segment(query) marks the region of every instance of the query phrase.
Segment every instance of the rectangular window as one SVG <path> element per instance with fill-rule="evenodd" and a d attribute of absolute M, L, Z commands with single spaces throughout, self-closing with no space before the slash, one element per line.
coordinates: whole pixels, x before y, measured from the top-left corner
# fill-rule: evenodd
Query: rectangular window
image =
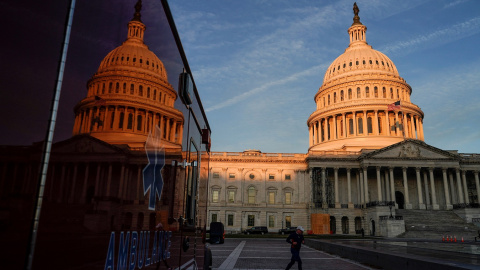
<path fill-rule="evenodd" d="M 255 200 L 256 190 L 252 187 L 251 186 L 248 190 L 248 203 L 250 204 L 254 204 L 255 202 Z"/>
<path fill-rule="evenodd" d="M 233 226 L 234 222 L 234 216 L 233 214 L 229 214 L 227 217 L 227 226 Z"/>
<path fill-rule="evenodd" d="M 212 222 L 217 222 L 217 214 L 212 214 Z"/>
<path fill-rule="evenodd" d="M 269 198 L 268 202 L 270 203 L 268 204 L 274 204 L 275 202 L 275 193 L 273 192 L 269 192 L 268 196 Z"/>
<path fill-rule="evenodd" d="M 228 192 L 228 202 L 230 203 L 234 203 L 235 201 L 235 191 L 231 190 L 229 191 Z"/>
<path fill-rule="evenodd" d="M 230 179 L 235 179 L 235 174 L 234 173 L 230 173 L 229 176 Z"/>
<path fill-rule="evenodd" d="M 272 215 L 270 215 L 269 218 L 269 225 L 267 226 L 271 227 L 274 227 L 275 225 L 275 217 Z"/>
<path fill-rule="evenodd" d="M 216 202 L 214 203 L 218 202 L 219 196 L 219 190 L 213 190 L 212 195 L 212 202 Z"/>
<path fill-rule="evenodd" d="M 285 180 L 291 180 L 291 175 L 290 174 L 286 174 L 285 176 Z"/>
<path fill-rule="evenodd" d="M 214 172 L 213 174 L 213 178 L 219 178 L 219 173 L 218 172 Z"/>
<path fill-rule="evenodd" d="M 292 193 L 288 192 L 286 193 L 285 194 L 285 204 L 291 204 L 291 197 Z"/>
<path fill-rule="evenodd" d="M 248 215 L 248 226 L 255 226 L 255 221 L 254 223 L 255 219 L 255 216 L 253 215 Z"/>
<path fill-rule="evenodd" d="M 275 179 L 275 175 L 273 174 L 269 174 L 269 180 L 274 180 Z"/>
<path fill-rule="evenodd" d="M 292 226 L 291 223 L 291 216 L 285 216 L 285 225 L 286 227 L 290 227 Z"/>

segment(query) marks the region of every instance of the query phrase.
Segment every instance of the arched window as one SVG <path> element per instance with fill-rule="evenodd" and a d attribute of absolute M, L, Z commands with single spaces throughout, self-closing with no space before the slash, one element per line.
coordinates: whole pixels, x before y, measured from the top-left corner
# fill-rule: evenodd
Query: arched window
<path fill-rule="evenodd" d="M 157 93 L 156 89 L 154 89 L 153 96 L 153 100 L 156 100 L 156 93 Z"/>
<path fill-rule="evenodd" d="M 336 103 L 336 93 L 335 91 L 333 98 L 333 103 Z"/>
<path fill-rule="evenodd" d="M 130 94 L 132 94 L 133 96 L 134 92 L 134 84 L 131 84 L 130 90 Z"/>
<path fill-rule="evenodd" d="M 143 127 L 142 122 L 142 115 L 137 115 L 137 130 L 140 131 L 142 130 L 142 125 Z"/>
<path fill-rule="evenodd" d="M 356 98 L 361 98 L 361 91 L 359 87 L 357 87 L 357 94 Z"/>
<path fill-rule="evenodd" d="M 365 94 L 366 98 L 369 98 L 369 87 L 366 87 L 365 90 Z"/>
<path fill-rule="evenodd" d="M 358 118 L 357 124 L 358 128 L 358 134 L 363 134 L 363 122 L 362 118 Z"/>
<path fill-rule="evenodd" d="M 393 99 L 394 98 L 393 95 L 393 90 L 394 89 L 390 88 L 390 98 Z"/>
<path fill-rule="evenodd" d="M 147 87 L 147 98 L 150 98 L 150 87 Z"/>
<path fill-rule="evenodd" d="M 383 98 L 386 98 L 386 90 L 384 86 L 383 89 Z"/>
<path fill-rule="evenodd" d="M 378 117 L 377 121 L 378 119 L 378 130 L 379 134 L 382 134 L 382 122 L 380 117 Z"/>
<path fill-rule="evenodd" d="M 340 95 L 340 101 L 344 101 L 344 92 L 345 91 L 341 90 Z"/>
<path fill-rule="evenodd" d="M 102 86 L 102 94 L 105 94 L 105 83 L 103 83 Z"/>
<path fill-rule="evenodd" d="M 110 94 L 111 92 L 112 94 L 112 89 L 113 85 L 111 81 L 109 84 L 109 90 L 108 88 Z M 397 92 L 398 92 L 398 91 L 397 90 Z"/>
<path fill-rule="evenodd" d="M 110 129 L 113 129 L 114 120 L 115 114 L 114 110 L 112 113 L 111 111 L 110 124 Z"/>
<path fill-rule="evenodd" d="M 349 100 L 352 99 L 352 90 L 350 89 L 348 89 L 348 98 Z"/>
<path fill-rule="evenodd" d="M 119 91 L 120 87 L 118 82 L 117 81 L 116 86 L 115 93 L 119 93 Z"/>
<path fill-rule="evenodd" d="M 123 93 L 126 93 L 126 83 L 124 83 L 123 86 Z"/>
<path fill-rule="evenodd" d="M 139 94 L 138 92 L 139 96 L 143 96 L 143 87 L 141 84 L 139 87 Z"/>
<path fill-rule="evenodd" d="M 253 186 L 248 188 L 248 202 L 249 204 L 253 204 L 255 203 L 256 191 L 254 187 Z"/>
<path fill-rule="evenodd" d="M 328 95 L 328 105 L 330 105 L 330 95 Z"/>
<path fill-rule="evenodd" d="M 374 89 L 374 94 L 375 98 L 378 98 L 378 87 L 375 86 Z"/>
<path fill-rule="evenodd" d="M 133 114 L 131 113 L 128 114 L 127 129 L 132 129 L 133 123 Z"/>
<path fill-rule="evenodd" d="M 119 124 L 118 128 L 121 129 L 123 128 L 124 116 L 124 112 L 120 112 L 119 120 Z"/>
<path fill-rule="evenodd" d="M 372 119 L 373 118 L 369 117 L 367 119 L 367 128 L 368 134 L 372 133 L 373 132 L 372 123 Z"/>
<path fill-rule="evenodd" d="M 353 123 L 354 125 L 353 121 L 354 121 L 353 119 L 349 119 L 349 134 L 353 135 L 354 133 L 354 127 Z"/>

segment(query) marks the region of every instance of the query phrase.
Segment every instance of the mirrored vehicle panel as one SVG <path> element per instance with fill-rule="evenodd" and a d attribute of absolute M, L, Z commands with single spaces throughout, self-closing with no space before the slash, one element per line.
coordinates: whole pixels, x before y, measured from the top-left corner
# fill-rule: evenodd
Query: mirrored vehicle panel
<path fill-rule="evenodd" d="M 7 65 L 3 65 L 2 95 L 0 110 L 7 117 L 1 118 L 0 163 L 0 243 L 5 250 L 0 257 L 6 269 L 185 269 L 193 267 L 202 269 L 210 264 L 209 251 L 205 243 L 208 164 L 211 131 L 170 11 L 167 1 L 113 0 L 92 1 L 28 0 L 20 1 L 6 0 L 1 3 L 1 20 L 16 27 L 7 27 L 5 34 L 12 39 L 2 44 L 1 57 Z"/>

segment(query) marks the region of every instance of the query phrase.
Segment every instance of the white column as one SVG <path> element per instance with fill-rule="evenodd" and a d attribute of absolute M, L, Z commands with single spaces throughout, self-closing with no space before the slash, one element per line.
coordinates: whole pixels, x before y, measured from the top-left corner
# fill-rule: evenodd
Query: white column
<path fill-rule="evenodd" d="M 363 170 L 361 169 L 359 169 L 358 173 L 359 177 L 360 197 L 360 204 L 363 205 L 365 204 L 364 191 L 363 174 Z"/>
<path fill-rule="evenodd" d="M 351 187 L 351 169 L 349 168 L 347 168 L 347 180 L 348 198 L 348 208 L 354 208 L 352 200 Z M 476 174 L 477 178 L 477 182 L 478 182 L 478 173 Z M 478 184 L 477 183 L 477 188 L 478 188 Z"/>
<path fill-rule="evenodd" d="M 313 146 L 314 145 L 313 136 L 314 135 L 312 135 L 314 131 L 312 130 L 314 130 L 313 125 L 309 125 L 309 146 Z"/>
<path fill-rule="evenodd" d="M 420 170 L 422 169 L 419 167 L 416 168 L 417 187 L 419 202 L 419 209 L 425 209 L 425 204 L 423 202 L 422 190 L 421 179 Z"/>
<path fill-rule="evenodd" d="M 392 167 L 389 168 L 390 176 L 390 189 L 392 201 L 394 201 L 395 203 L 395 208 L 398 209 L 398 203 L 397 205 L 396 201 L 394 183 L 394 171 L 393 173 L 394 168 Z"/>
<path fill-rule="evenodd" d="M 326 189 L 325 191 L 326 185 L 326 168 L 322 168 L 321 174 L 322 176 L 322 208 L 328 208 L 327 202 L 326 199 Z"/>
<path fill-rule="evenodd" d="M 368 177 L 367 173 L 368 167 L 364 167 L 363 171 L 364 177 L 364 184 L 365 186 L 364 190 L 365 194 L 364 196 L 365 200 L 365 204 L 366 204 L 370 202 L 369 194 L 368 193 L 369 189 L 368 184 Z"/>
<path fill-rule="evenodd" d="M 382 195 L 381 182 L 380 171 L 381 167 L 376 167 L 377 182 L 377 186 L 378 200 L 379 202 L 383 201 Z"/>
<path fill-rule="evenodd" d="M 412 209 L 412 206 L 409 200 L 409 191 L 408 186 L 407 171 L 407 167 L 403 167 L 402 169 L 403 173 L 404 193 L 405 191 L 405 209 Z"/>
<path fill-rule="evenodd" d="M 461 182 L 460 173 L 459 169 L 456 169 L 456 173 L 457 187 L 458 195 L 459 199 L 459 203 L 462 204 L 465 202 L 463 196 L 463 191 Z"/>
<path fill-rule="evenodd" d="M 338 175 L 338 167 L 335 167 L 334 170 L 335 188 L 335 208 L 341 208 L 341 207 L 339 199 L 339 189 L 338 184 L 339 186 Z"/>
<path fill-rule="evenodd" d="M 463 185 L 464 199 L 466 204 L 469 204 L 469 200 L 468 189 L 466 181 L 466 170 L 462 170 L 462 179 Z"/>
<path fill-rule="evenodd" d="M 478 171 L 474 171 L 475 179 L 476 188 L 477 194 L 477 203 L 480 203 L 480 188 L 479 177 L 479 173 Z"/>
<path fill-rule="evenodd" d="M 423 173 L 424 178 L 425 194 L 425 199 L 427 207 L 427 209 L 431 208 L 431 204 L 430 200 L 429 191 L 428 178 L 427 173 L 425 170 Z"/>
<path fill-rule="evenodd" d="M 447 168 L 443 168 L 442 170 L 443 176 L 443 180 L 445 193 L 446 205 L 446 209 L 449 210 L 453 209 L 453 207 L 450 201 L 450 194 L 448 186 L 447 173 Z"/>
<path fill-rule="evenodd" d="M 391 199 L 390 184 L 389 178 L 389 174 L 388 170 L 386 170 L 384 171 L 385 185 L 385 196 L 387 201 L 394 201 Z"/>
<path fill-rule="evenodd" d="M 432 204 L 433 210 L 439 210 L 439 205 L 437 204 L 436 195 L 435 187 L 434 178 L 433 168 L 429 168 L 430 180 L 431 191 L 432 197 Z"/>
<path fill-rule="evenodd" d="M 458 203 L 457 194 L 455 190 L 454 180 L 453 179 L 453 175 L 450 170 L 449 174 L 448 172 L 450 186 L 451 202 L 453 204 Z"/>

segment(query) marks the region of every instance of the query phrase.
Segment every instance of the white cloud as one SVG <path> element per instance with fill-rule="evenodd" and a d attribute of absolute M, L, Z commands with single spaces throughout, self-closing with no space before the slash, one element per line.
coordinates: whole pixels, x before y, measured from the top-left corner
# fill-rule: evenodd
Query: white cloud
<path fill-rule="evenodd" d="M 404 41 L 396 41 L 382 48 L 381 51 L 386 54 L 405 54 L 425 47 L 436 46 L 443 44 L 452 42 L 468 36 L 470 36 L 480 32 L 480 17 L 475 17 L 448 27 L 446 28 L 437 30 L 433 32 L 424 34 Z"/>

